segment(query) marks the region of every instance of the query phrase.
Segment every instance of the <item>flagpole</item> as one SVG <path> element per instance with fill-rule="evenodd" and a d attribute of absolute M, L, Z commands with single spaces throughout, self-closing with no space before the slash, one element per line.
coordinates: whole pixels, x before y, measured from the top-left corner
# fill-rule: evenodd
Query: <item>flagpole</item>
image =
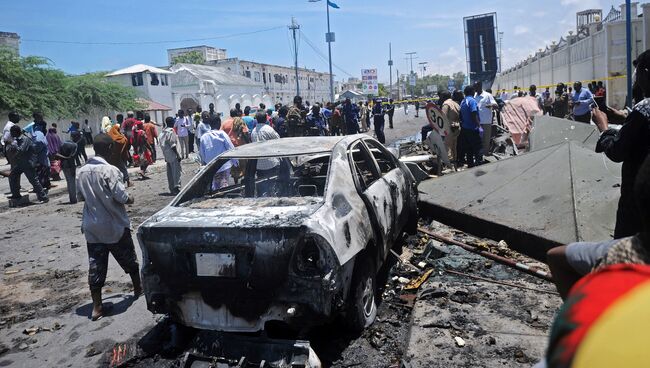
<path fill-rule="evenodd" d="M 333 80 L 332 63 L 331 42 L 333 41 L 333 37 L 330 31 L 330 27 L 329 4 L 329 0 L 325 1 L 327 16 L 327 24 L 328 34 L 326 40 L 328 44 L 329 63 L 330 85 L 330 102 L 334 102 L 334 95 Z"/>

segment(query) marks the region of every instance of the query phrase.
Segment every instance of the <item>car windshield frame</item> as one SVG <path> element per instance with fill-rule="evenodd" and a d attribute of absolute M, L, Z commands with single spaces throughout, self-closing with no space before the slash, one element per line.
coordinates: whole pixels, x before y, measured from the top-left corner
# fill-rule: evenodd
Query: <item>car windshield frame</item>
<path fill-rule="evenodd" d="M 233 158 L 225 153 L 217 157 L 211 162 L 204 166 L 169 206 L 175 207 L 182 207 L 189 202 L 195 202 L 199 199 L 217 199 L 242 198 L 254 200 L 265 198 L 309 198 L 324 201 L 326 196 L 330 178 L 330 171 L 332 167 L 332 151 L 314 153 L 310 152 L 306 154 L 298 155 L 294 153 L 282 156 L 259 156 L 252 158 L 247 156 L 242 158 Z M 320 178 L 324 176 L 324 182 L 322 186 L 322 191 L 318 192 L 318 185 L 313 185 L 316 189 L 316 195 L 304 196 L 299 194 L 300 186 L 298 186 L 298 192 L 293 195 L 286 195 L 287 188 L 281 189 L 271 195 L 260 195 L 258 187 L 261 181 L 270 180 L 257 177 L 257 170 L 251 166 L 252 162 L 257 166 L 259 160 L 279 160 L 279 173 L 275 180 L 279 181 L 282 175 L 289 175 L 281 179 L 289 181 L 298 179 L 303 176 L 292 176 L 301 170 L 313 171 L 312 167 L 302 167 L 305 163 L 322 159 L 327 156 L 327 161 L 315 163 L 320 166 L 319 171 L 325 165 L 327 169 L 326 173 L 313 176 Z M 229 177 L 229 186 L 221 188 L 208 190 L 211 180 L 221 167 L 229 162 L 233 163 L 246 160 L 246 169 L 240 182 L 235 184 Z M 239 189 L 240 195 L 227 196 L 228 193 L 236 193 Z M 251 193 L 251 187 L 254 183 L 254 188 Z"/>

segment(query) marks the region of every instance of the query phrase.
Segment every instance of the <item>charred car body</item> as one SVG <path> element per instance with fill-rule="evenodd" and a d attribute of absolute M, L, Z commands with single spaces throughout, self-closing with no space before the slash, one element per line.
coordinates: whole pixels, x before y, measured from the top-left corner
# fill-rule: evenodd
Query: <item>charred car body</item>
<path fill-rule="evenodd" d="M 236 332 L 251 332 L 263 330 L 267 322 L 278 322 L 301 328 L 323 323 L 342 314 L 350 328 L 360 330 L 372 323 L 376 314 L 376 275 L 392 247 L 404 231 L 414 233 L 417 223 L 417 192 L 415 180 L 404 164 L 375 140 L 363 135 L 341 137 L 314 137 L 286 138 L 241 146 L 223 154 L 204 167 L 169 205 L 144 222 L 137 232 L 143 255 L 142 274 L 148 309 L 155 313 L 168 313 L 178 322 L 196 328 Z M 214 190 L 213 177 L 227 161 L 244 171 L 241 182 Z"/>

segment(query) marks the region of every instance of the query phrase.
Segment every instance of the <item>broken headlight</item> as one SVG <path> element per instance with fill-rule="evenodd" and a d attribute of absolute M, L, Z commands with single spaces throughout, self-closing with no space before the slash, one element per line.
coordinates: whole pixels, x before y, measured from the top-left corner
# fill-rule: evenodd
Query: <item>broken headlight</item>
<path fill-rule="evenodd" d="M 321 277 L 327 274 L 333 267 L 333 258 L 329 251 L 329 246 L 325 240 L 320 237 L 314 235 L 305 237 L 295 249 L 293 259 L 294 271 L 298 276 L 315 277 Z"/>

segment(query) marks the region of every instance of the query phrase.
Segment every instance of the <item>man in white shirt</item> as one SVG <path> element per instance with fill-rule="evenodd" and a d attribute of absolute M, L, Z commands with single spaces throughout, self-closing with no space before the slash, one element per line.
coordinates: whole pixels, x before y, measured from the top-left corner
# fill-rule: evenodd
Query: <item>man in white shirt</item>
<path fill-rule="evenodd" d="M 18 114 L 14 112 L 10 112 L 8 116 L 10 118 L 9 119 L 4 127 L 3 131 L 2 142 L 3 145 L 6 146 L 10 144 L 14 141 L 14 139 L 11 135 L 10 131 L 11 127 L 19 123 L 20 119 L 19 115 Z"/>
<path fill-rule="evenodd" d="M 142 291 L 139 273 L 139 267 L 130 228 L 130 221 L 125 206 L 134 202 L 133 197 L 127 192 L 123 182 L 123 176 L 119 169 L 109 164 L 105 159 L 111 155 L 113 140 L 107 135 L 102 133 L 95 137 L 93 145 L 95 156 L 88 160 L 84 166 L 77 172 L 77 199 L 84 202 L 81 229 L 86 239 L 89 263 L 89 283 L 93 305 L 91 320 L 97 320 L 103 317 L 105 312 L 102 303 L 102 289 L 106 278 L 109 252 L 125 272 L 131 276 L 134 290 L 134 296 L 138 297 Z"/>
<path fill-rule="evenodd" d="M 176 118 L 174 127 L 175 127 L 179 139 L 180 145 L 180 153 L 182 158 L 188 158 L 189 154 L 189 130 L 191 127 L 192 123 L 189 117 L 185 116 L 183 109 L 178 110 L 178 117 Z"/>
<path fill-rule="evenodd" d="M 475 98 L 477 102 L 480 124 L 483 131 L 482 142 L 482 156 L 488 155 L 490 146 L 493 120 L 493 110 L 497 105 L 496 101 L 492 95 L 492 94 L 486 91 L 482 90 L 482 83 L 479 81 L 475 83 L 476 94 Z"/>
<path fill-rule="evenodd" d="M 255 117 L 257 124 L 251 133 L 252 141 L 255 142 L 259 142 L 276 139 L 280 139 L 280 137 L 276 131 L 267 124 L 266 114 L 263 112 L 258 112 Z M 278 175 L 280 160 L 276 158 L 272 158 L 268 159 L 258 159 L 256 169 L 257 179 L 268 178 Z M 259 190 L 258 196 L 270 196 L 273 190 L 274 190 L 273 179 L 262 181 L 258 186 Z"/>
<path fill-rule="evenodd" d="M 177 194 L 180 192 L 181 184 L 181 157 L 178 151 L 178 138 L 176 133 L 173 129 L 176 120 L 172 117 L 167 117 L 165 121 L 166 126 L 162 131 L 158 138 L 158 143 L 161 148 L 166 164 L 166 170 L 168 182 L 168 188 L 172 194 Z"/>

